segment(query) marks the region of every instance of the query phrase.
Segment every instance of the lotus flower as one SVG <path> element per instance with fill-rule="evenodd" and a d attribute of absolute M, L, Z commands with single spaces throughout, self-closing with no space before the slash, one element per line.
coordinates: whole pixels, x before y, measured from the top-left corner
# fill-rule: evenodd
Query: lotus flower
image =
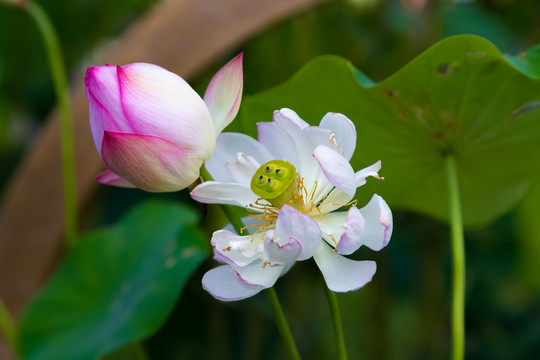
<path fill-rule="evenodd" d="M 227 230 L 214 231 L 211 242 L 214 248 L 215 259 L 224 264 L 207 272 L 202 279 L 203 287 L 218 300 L 233 301 L 250 297 L 271 286 L 297 262 L 313 258 L 321 271 L 329 289 L 336 292 L 355 291 L 370 282 L 376 271 L 376 262 L 367 260 L 358 261 L 346 258 L 363 245 L 378 252 L 389 243 L 392 231 L 392 213 L 384 200 L 375 194 L 366 206 L 357 209 L 354 198 L 357 188 L 365 184 L 369 176 L 380 180 L 381 161 L 355 172 L 349 162 L 356 147 L 356 132 L 354 124 L 344 115 L 335 113 L 325 115 L 318 126 L 310 126 L 291 109 L 282 109 L 274 113 L 274 121 L 258 123 L 258 141 L 246 135 L 238 133 L 223 133 L 218 138 L 215 152 L 205 166 L 215 180 L 202 183 L 192 191 L 191 197 L 200 202 L 236 205 L 247 209 L 250 214 L 249 218 L 244 220 L 248 234 L 237 234 Z"/>
<path fill-rule="evenodd" d="M 88 68 L 85 80 L 90 116 L 90 126 L 96 148 L 108 170 L 98 176 L 97 181 L 106 184 L 125 187 L 137 187 L 150 192 L 169 192 L 184 189 L 198 179 L 200 166 L 213 155 L 217 136 L 235 117 L 239 109 L 243 87 L 242 58 L 241 53 L 221 69 L 211 80 L 203 99 L 180 77 L 156 65 L 145 63 L 135 63 L 123 66 L 98 66 Z"/>

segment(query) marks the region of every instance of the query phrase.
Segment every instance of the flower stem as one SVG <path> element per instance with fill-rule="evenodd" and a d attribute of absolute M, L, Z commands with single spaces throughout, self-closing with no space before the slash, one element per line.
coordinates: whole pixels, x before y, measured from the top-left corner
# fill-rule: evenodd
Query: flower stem
<path fill-rule="evenodd" d="M 449 207 L 450 213 L 452 249 L 453 259 L 452 313 L 451 317 L 452 321 L 452 360 L 462 360 L 464 357 L 464 341 L 465 337 L 464 322 L 465 304 L 464 306 L 465 288 L 465 256 L 463 226 L 460 198 L 457 169 L 455 158 L 450 154 L 446 160 L 446 165 L 448 185 Z"/>
<path fill-rule="evenodd" d="M 329 305 L 334 329 L 335 340 L 337 349 L 338 357 L 336 357 L 340 360 L 346 360 L 347 358 L 346 348 L 340 313 L 337 298 L 334 292 L 327 288 L 326 284 L 324 284 Z"/>
<path fill-rule="evenodd" d="M 291 360 L 299 360 L 300 357 L 291 332 L 285 317 L 275 290 L 272 287 L 265 289 L 265 294 L 269 303 L 272 313 L 279 331 L 285 344 L 285 346 Z M 239 234 L 241 234 L 243 226 L 241 219 L 234 214 L 233 206 L 227 205 L 220 205 L 222 210 L 237 232 Z M 201 176 L 204 181 L 214 181 L 211 175 L 203 165 L 200 171 Z"/>
<path fill-rule="evenodd" d="M 286 347 L 288 353 L 291 360 L 299 360 L 300 358 L 299 354 L 297 349 L 291 332 L 283 312 L 279 301 L 276 293 L 273 287 L 265 289 L 265 294 L 269 303 L 276 323 L 278 328 Z"/>
<path fill-rule="evenodd" d="M 35 23 L 42 37 L 46 48 L 55 90 L 61 114 L 61 146 L 64 202 L 65 222 L 65 235 L 66 243 L 70 246 L 75 245 L 77 234 L 77 204 L 74 155 L 73 124 L 73 118 L 72 113 L 66 73 L 58 37 L 51 21 L 43 9 L 33 1 L 28 0 L 19 2 L 20 7 L 26 10 Z"/>
<path fill-rule="evenodd" d="M 7 345 L 8 345 L 12 352 L 15 357 L 17 355 L 18 345 L 18 332 L 16 324 L 14 320 L 11 316 L 5 305 L 0 298 L 0 330 L 3 335 Z"/>

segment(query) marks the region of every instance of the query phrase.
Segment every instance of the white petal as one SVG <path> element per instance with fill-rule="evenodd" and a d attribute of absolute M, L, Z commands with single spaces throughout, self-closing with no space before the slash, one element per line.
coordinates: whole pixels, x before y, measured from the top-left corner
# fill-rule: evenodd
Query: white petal
<path fill-rule="evenodd" d="M 214 297 L 219 300 L 226 301 L 235 301 L 251 297 L 265 288 L 262 286 L 249 284 L 241 280 L 236 272 L 228 265 L 224 265 L 213 269 L 205 273 L 202 279 L 203 288 L 207 291 Z"/>
<path fill-rule="evenodd" d="M 302 127 L 294 120 L 287 117 L 287 114 L 277 110 L 274 114 L 274 120 L 283 131 L 289 135 L 292 140 L 298 161 L 298 166 L 295 165 L 298 171 L 304 179 L 304 184 L 307 189 L 312 189 L 318 173 L 319 169 L 317 162 L 313 159 L 312 154 L 314 147 L 306 134 L 302 131 Z"/>
<path fill-rule="evenodd" d="M 208 161 L 206 161 L 205 165 L 215 181 L 226 182 L 235 182 L 227 168 L 227 164 L 237 162 L 239 153 L 251 157 L 260 165 L 272 159 L 270 152 L 259 142 L 247 135 L 239 133 L 223 133 L 218 136 L 214 153 Z"/>
<path fill-rule="evenodd" d="M 322 127 L 331 130 L 335 135 L 335 141 L 338 146 L 343 146 L 343 156 L 348 160 L 350 160 L 355 150 L 357 136 L 354 124 L 344 115 L 337 113 L 327 113 L 320 122 L 320 127 Z"/>
<path fill-rule="evenodd" d="M 320 145 L 313 152 L 313 156 L 319 163 L 326 177 L 335 187 L 351 196 L 354 196 L 356 189 L 356 178 L 353 170 L 347 159 L 335 151 L 325 146 Z"/>
<path fill-rule="evenodd" d="M 328 147 L 343 155 L 343 146 L 338 146 L 334 140 L 335 135 L 331 130 L 316 126 L 309 126 L 305 128 L 304 127 L 303 132 L 307 135 L 314 147 L 314 148 L 320 145 L 323 145 Z"/>
<path fill-rule="evenodd" d="M 249 187 L 243 185 L 231 183 L 222 183 L 214 181 L 206 181 L 195 188 L 191 193 L 192 198 L 199 202 L 206 203 L 212 203 L 236 205 L 237 206 L 246 207 L 256 202 L 258 198 L 251 190 Z"/>
<path fill-rule="evenodd" d="M 302 250 L 297 260 L 305 260 L 311 257 L 316 252 L 320 245 L 321 241 L 321 231 L 316 221 L 308 215 L 302 213 L 287 205 L 284 205 L 279 212 L 276 224 L 276 232 L 280 245 L 286 245 L 291 237 L 300 243 Z"/>
<path fill-rule="evenodd" d="M 290 136 L 275 122 L 259 122 L 257 125 L 259 142 L 272 153 L 272 159 L 285 160 L 289 162 L 299 169 L 299 163 L 294 144 Z"/>
<path fill-rule="evenodd" d="M 379 177 L 378 172 L 381 168 L 381 162 L 380 160 L 375 163 L 359 171 L 355 174 L 356 178 L 356 187 L 362 186 L 366 183 L 366 179 L 369 175 L 377 179 L 381 180 L 384 178 Z"/>
<path fill-rule="evenodd" d="M 260 165 L 253 157 L 240 153 L 238 153 L 236 162 L 232 162 L 226 163 L 225 168 L 233 182 L 241 184 L 249 187 L 253 176 Z"/>
<path fill-rule="evenodd" d="M 326 283 L 329 289 L 335 292 L 346 292 L 356 290 L 370 282 L 376 271 L 376 263 L 373 261 L 357 261 L 348 259 L 337 253 L 329 246 L 323 243 L 315 255 L 314 258 L 318 266 L 322 273 Z"/>
<path fill-rule="evenodd" d="M 336 188 L 334 188 L 329 194 L 322 204 L 319 207 L 319 209 L 323 214 L 331 212 L 344 206 L 352 200 L 352 196 Z"/>
<path fill-rule="evenodd" d="M 264 267 L 261 261 L 256 261 L 249 265 L 244 267 L 240 267 L 234 266 L 232 267 L 245 282 L 252 285 L 258 285 L 267 288 L 273 286 L 277 280 L 284 269 L 284 267 L 280 265 L 274 266 L 265 265 Z"/>
<path fill-rule="evenodd" d="M 364 217 L 366 224 L 366 230 L 363 236 L 363 243 L 371 249 L 377 251 L 385 247 L 389 243 L 392 232 L 393 223 L 392 220 L 392 214 L 390 209 L 384 200 L 379 195 L 375 194 L 367 205 L 360 210 L 360 212 Z"/>
<path fill-rule="evenodd" d="M 264 238 L 264 251 L 270 261 L 270 265 L 278 264 L 283 265 L 287 263 L 297 259 L 300 254 L 302 250 L 302 246 L 297 240 L 293 238 L 289 238 L 287 242 L 282 246 L 275 238 L 275 233 L 273 230 L 269 230 Z"/>
<path fill-rule="evenodd" d="M 352 207 L 346 212 L 336 212 L 325 214 L 317 220 L 323 232 L 323 236 L 330 246 L 335 247 L 338 253 L 344 255 L 348 255 L 353 253 L 363 244 L 363 240 L 362 236 L 365 229 L 365 222 L 363 217 L 356 207 Z"/>
<path fill-rule="evenodd" d="M 365 228 L 365 221 L 359 210 L 355 207 L 351 207 L 347 213 L 347 217 L 343 226 L 345 230 L 341 236 L 338 245 L 336 249 L 338 253 L 344 255 L 348 255 L 354 253 L 363 243 L 362 235 L 364 234 Z"/>
<path fill-rule="evenodd" d="M 257 251 L 257 245 L 251 236 L 241 236 L 226 230 L 220 230 L 213 233 L 211 243 L 215 250 L 219 254 L 219 258 L 229 264 L 240 266 L 246 266 L 259 258 L 259 255 Z"/>
<path fill-rule="evenodd" d="M 285 118 L 294 123 L 299 127 L 302 129 L 308 126 L 309 126 L 309 124 L 299 117 L 297 113 L 294 111 L 290 109 L 286 108 L 283 108 L 278 111 L 274 111 L 274 120 L 276 120 L 276 117 L 281 118 Z"/>

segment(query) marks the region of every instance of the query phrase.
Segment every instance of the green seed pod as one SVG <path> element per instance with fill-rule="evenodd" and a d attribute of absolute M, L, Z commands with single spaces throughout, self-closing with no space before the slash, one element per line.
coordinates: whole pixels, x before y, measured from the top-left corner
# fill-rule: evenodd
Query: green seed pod
<path fill-rule="evenodd" d="M 294 192 L 297 186 L 296 181 L 296 169 L 292 164 L 284 160 L 271 160 L 258 168 L 251 180 L 251 190 L 257 195 L 273 204 L 275 206 L 279 208 L 291 200 L 292 200 Z"/>

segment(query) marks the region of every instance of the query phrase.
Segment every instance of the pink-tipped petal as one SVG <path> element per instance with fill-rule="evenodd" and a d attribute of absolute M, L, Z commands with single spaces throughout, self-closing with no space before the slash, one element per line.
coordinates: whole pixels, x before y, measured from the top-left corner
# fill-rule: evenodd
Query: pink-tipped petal
<path fill-rule="evenodd" d="M 347 216 L 343 225 L 344 231 L 340 238 L 338 245 L 336 249 L 338 253 L 344 255 L 348 255 L 354 253 L 363 243 L 362 237 L 365 231 L 365 221 L 362 215 L 359 210 L 355 207 L 351 207 L 347 213 Z"/>
<path fill-rule="evenodd" d="M 320 127 L 328 129 L 334 133 L 335 137 L 334 139 L 337 145 L 343 147 L 343 156 L 348 160 L 350 160 L 355 150 L 357 137 L 354 123 L 344 115 L 337 113 L 327 113 L 322 119 L 320 123 Z"/>
<path fill-rule="evenodd" d="M 356 187 L 363 186 L 366 182 L 366 178 L 370 176 L 380 180 L 383 179 L 378 175 L 378 171 L 380 171 L 382 165 L 380 160 L 375 163 L 359 171 L 355 174 L 356 178 Z"/>
<path fill-rule="evenodd" d="M 96 179 L 99 183 L 106 185 L 110 185 L 119 187 L 130 188 L 135 188 L 135 186 L 113 172 L 109 170 L 106 170 L 97 176 Z"/>
<path fill-rule="evenodd" d="M 125 117 L 121 101 L 121 97 L 118 84 L 118 80 L 115 66 L 104 66 L 88 67 L 85 79 L 86 93 L 89 104 L 89 113 L 90 127 L 95 146 L 101 156 L 101 151 L 104 131 L 111 131 L 131 133 L 132 130 Z"/>
<path fill-rule="evenodd" d="M 165 139 L 182 147 L 189 155 L 191 159 L 196 159 L 201 162 L 209 159 L 215 147 L 215 133 L 209 111 L 201 97 L 180 77 L 156 65 L 144 63 L 136 63 L 117 68 L 118 81 L 124 113 L 134 133 L 156 136 Z"/>
<path fill-rule="evenodd" d="M 337 188 L 352 197 L 356 191 L 356 179 L 355 174 L 348 160 L 335 151 L 325 146 L 321 145 L 316 148 L 313 152 L 313 156 L 318 162 L 329 182 Z"/>
<path fill-rule="evenodd" d="M 258 197 L 251 190 L 248 186 L 232 183 L 223 183 L 212 181 L 206 181 L 195 188 L 191 193 L 191 197 L 198 202 L 207 203 L 211 204 L 212 203 L 226 204 L 244 207 L 247 207 L 257 201 Z"/>
<path fill-rule="evenodd" d="M 194 182 L 199 176 L 199 169 L 202 163 L 193 163 L 182 148 L 164 139 L 152 136 L 120 133 L 105 131 L 102 149 L 102 156 L 106 166 L 112 171 L 137 187 L 149 192 L 169 192 L 184 189 Z"/>
<path fill-rule="evenodd" d="M 243 86 L 243 72 L 242 67 L 243 53 L 238 55 L 222 68 L 216 74 L 212 79 L 204 95 L 204 100 L 210 112 L 215 128 L 215 134 L 218 135 L 234 119 L 238 112 L 241 102 Z"/>
<path fill-rule="evenodd" d="M 360 210 L 360 212 L 364 218 L 366 223 L 366 230 L 363 236 L 362 243 L 371 249 L 377 251 L 382 249 L 389 243 L 392 232 L 393 224 L 391 210 L 383 199 L 379 195 L 375 194 L 367 205 Z"/>
<path fill-rule="evenodd" d="M 326 283 L 329 289 L 335 292 L 346 292 L 356 290 L 370 282 L 376 271 L 376 263 L 373 261 L 357 261 L 348 259 L 334 251 L 331 247 L 323 243 L 317 252 L 314 256 L 315 261 L 322 273 Z"/>
<path fill-rule="evenodd" d="M 275 237 L 275 231 L 271 230 L 267 232 L 264 238 L 264 250 L 271 264 L 270 265 L 278 264 L 283 265 L 298 258 L 302 250 L 302 246 L 297 240 L 293 238 L 289 238 L 285 244 L 281 245 Z M 282 238 L 280 242 L 284 242 Z"/>
<path fill-rule="evenodd" d="M 296 260 L 305 260 L 313 256 L 319 247 L 322 239 L 320 229 L 316 221 L 311 217 L 296 210 L 288 205 L 284 205 L 280 210 L 278 214 L 278 218 L 276 224 L 276 234 L 280 245 L 284 245 L 290 242 L 290 238 L 296 239 L 301 246 L 301 252 Z"/>
<path fill-rule="evenodd" d="M 223 301 L 233 301 L 245 299 L 255 295 L 265 288 L 262 286 L 249 284 L 241 280 L 236 272 L 228 265 L 223 265 L 206 272 L 202 279 L 202 284 L 204 289 L 217 299 Z"/>

